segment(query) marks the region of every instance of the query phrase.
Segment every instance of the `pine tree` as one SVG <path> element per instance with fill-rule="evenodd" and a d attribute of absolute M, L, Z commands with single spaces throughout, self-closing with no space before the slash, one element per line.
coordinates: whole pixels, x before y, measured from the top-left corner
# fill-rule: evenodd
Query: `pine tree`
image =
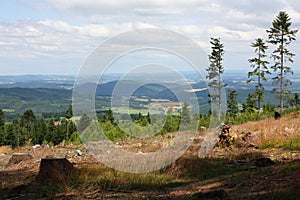
<path fill-rule="evenodd" d="M 65 113 L 66 120 L 67 118 L 68 120 L 72 118 L 73 116 L 73 112 L 72 105 L 69 105 L 68 109 Z"/>
<path fill-rule="evenodd" d="M 247 98 L 245 103 L 243 103 L 243 112 L 246 112 L 251 113 L 255 111 L 256 109 L 255 110 L 255 105 L 256 101 L 253 94 L 249 93 L 251 94 L 248 94 Z"/>
<path fill-rule="evenodd" d="M 187 124 L 191 123 L 191 119 L 189 106 L 187 102 L 184 102 L 184 105 L 182 107 L 181 117 L 181 121 L 183 124 Z"/>
<path fill-rule="evenodd" d="M 287 47 L 292 41 L 297 40 L 295 36 L 298 30 L 291 30 L 291 19 L 287 13 L 281 11 L 276 18 L 272 23 L 272 27 L 267 31 L 269 40 L 268 42 L 278 47 L 273 51 L 272 56 L 274 60 L 274 64 L 271 68 L 276 72 L 278 71 L 277 75 L 273 79 L 275 84 L 279 84 L 279 88 L 274 88 L 273 91 L 278 91 L 279 89 L 280 94 L 278 95 L 280 99 L 280 107 L 282 111 L 284 104 L 284 100 L 287 96 L 287 93 L 290 93 L 290 89 L 286 88 L 292 84 L 291 80 L 287 79 L 286 76 L 288 73 L 293 74 L 291 67 L 286 65 L 286 62 L 290 62 L 293 63 L 293 58 L 295 54 L 289 51 Z"/>
<path fill-rule="evenodd" d="M 264 88 L 262 84 L 262 81 L 267 81 L 267 78 L 264 76 L 267 74 L 271 74 L 267 66 L 269 62 L 263 59 L 267 57 L 266 52 L 267 48 L 268 50 L 268 46 L 266 46 L 262 38 L 257 38 L 254 43 L 251 44 L 251 47 L 255 48 L 255 52 L 258 56 L 250 59 L 249 60 L 250 64 L 251 63 L 250 67 L 254 70 L 248 73 L 248 78 L 250 79 L 246 82 L 251 82 L 255 81 L 252 76 L 256 76 L 257 78 L 256 90 L 255 89 L 254 96 L 256 97 L 257 105 L 257 109 L 261 109 L 261 102 L 263 101 L 264 93 Z"/>
<path fill-rule="evenodd" d="M 110 123 L 115 124 L 115 121 L 113 115 L 113 113 L 110 107 L 109 109 L 106 116 L 106 120 L 112 122 Z"/>
<path fill-rule="evenodd" d="M 69 131 L 70 133 L 69 128 L 70 121 L 73 116 L 73 112 L 72 105 L 69 105 L 68 110 L 65 112 L 65 116 L 67 120 L 67 128 L 66 126 L 67 130 L 66 133 L 66 137 L 67 141 L 69 138 L 69 134 L 70 136 Z"/>
<path fill-rule="evenodd" d="M 3 116 L 4 118 L 4 113 L 0 108 L 0 127 L 3 127 L 5 123 L 4 124 Z"/>
<path fill-rule="evenodd" d="M 206 70 L 209 74 L 205 77 L 210 81 L 207 86 L 211 89 L 210 92 L 209 96 L 210 98 L 210 102 L 215 103 L 217 104 L 219 113 L 218 112 L 218 117 L 220 120 L 221 115 L 222 103 L 222 92 L 221 94 L 222 88 L 226 87 L 226 84 L 223 83 L 221 79 L 221 75 L 223 74 L 224 70 L 222 63 L 223 59 L 224 51 L 224 46 L 220 41 L 220 39 L 215 38 L 211 38 L 210 44 L 212 45 L 212 51 L 209 57 L 210 64 Z"/>
<path fill-rule="evenodd" d="M 0 146 L 4 145 L 5 143 L 5 134 L 4 127 L 5 123 L 3 119 L 4 115 L 4 113 L 0 108 Z"/>
<path fill-rule="evenodd" d="M 300 101 L 298 93 L 295 93 L 294 96 L 294 105 L 297 109 L 299 107 L 300 103 Z"/>
<path fill-rule="evenodd" d="M 81 117 L 79 121 L 78 127 L 78 131 L 81 133 L 90 125 L 91 121 L 91 120 L 88 116 L 88 115 L 84 113 Z"/>
<path fill-rule="evenodd" d="M 22 118 L 21 116 L 22 122 L 23 123 L 26 125 L 27 125 L 33 122 L 36 118 L 34 112 L 31 110 L 26 110 L 23 114 Z"/>
<path fill-rule="evenodd" d="M 298 93 L 294 93 L 294 96 L 290 96 L 288 99 L 288 104 L 289 102 L 290 106 L 297 108 L 299 108 L 300 102 L 299 96 Z"/>
<path fill-rule="evenodd" d="M 147 116 L 147 118 L 148 124 L 152 124 L 151 123 L 150 113 L 148 111 Z"/>
<path fill-rule="evenodd" d="M 229 90 L 228 103 L 228 110 L 227 110 L 230 116 L 236 116 L 234 115 L 238 114 L 238 104 L 236 98 L 237 95 L 235 90 Z"/>

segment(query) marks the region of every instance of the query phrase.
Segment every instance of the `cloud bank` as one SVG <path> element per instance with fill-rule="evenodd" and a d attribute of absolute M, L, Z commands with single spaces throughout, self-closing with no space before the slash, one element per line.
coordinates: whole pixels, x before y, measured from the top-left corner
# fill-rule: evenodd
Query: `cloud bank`
<path fill-rule="evenodd" d="M 219 0 L 192 0 L 188 1 L 176 0 L 164 0 L 142 1 L 130 0 L 120 1 L 114 0 L 106 1 L 102 0 L 98 1 L 90 0 L 83 1 L 79 0 L 43 0 L 35 4 L 31 2 L 19 0 L 10 6 L 6 4 L 6 9 L 11 9 L 1 14 L 5 20 L 0 20 L 0 70 L 8 74 L 48 73 L 69 74 L 76 74 L 81 65 L 92 50 L 107 39 L 125 31 L 142 28 L 161 28 L 173 30 L 186 35 L 195 41 L 209 54 L 210 46 L 209 41 L 210 37 L 220 37 L 225 46 L 225 59 L 224 66 L 228 69 L 249 69 L 247 60 L 254 55 L 250 44 L 258 37 L 267 38 L 265 30 L 270 27 L 272 21 L 281 10 L 287 11 L 292 19 L 294 28 L 300 28 L 300 6 L 296 0 L 275 0 L 270 3 L 269 1 L 253 0 L 240 1 L 232 0 L 227 1 Z M 296 54 L 294 66 L 300 65 L 300 60 L 297 54 L 300 50 L 300 44 L 296 40 L 291 48 Z M 9 12 L 18 12 L 17 17 L 10 17 Z"/>

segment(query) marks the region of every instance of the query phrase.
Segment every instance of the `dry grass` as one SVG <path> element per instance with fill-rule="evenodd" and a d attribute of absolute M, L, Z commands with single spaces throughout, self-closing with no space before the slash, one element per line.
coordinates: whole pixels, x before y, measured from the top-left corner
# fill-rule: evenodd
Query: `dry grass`
<path fill-rule="evenodd" d="M 0 146 L 0 154 L 8 154 L 12 152 L 12 148 L 9 146 Z"/>
<path fill-rule="evenodd" d="M 239 133 L 243 132 L 245 133 L 249 132 L 257 134 L 260 137 L 256 140 L 256 144 L 260 146 L 261 145 L 266 143 L 270 143 L 270 141 L 273 143 L 288 141 L 292 139 L 295 139 L 300 137 L 300 114 L 299 112 L 295 112 L 286 115 L 277 120 L 270 118 L 264 120 L 258 121 L 254 121 L 256 122 L 251 121 L 241 125 L 235 126 L 231 129 L 235 132 Z"/>
<path fill-rule="evenodd" d="M 102 164 L 98 163 L 99 164 L 94 164 L 90 165 L 82 166 L 78 169 L 78 178 L 81 184 L 91 185 L 95 186 L 104 191 L 113 189 L 116 190 L 124 190 L 141 189 L 145 190 L 159 188 L 166 185 L 176 182 L 178 182 L 178 178 L 174 175 L 168 172 L 163 173 L 159 172 L 143 173 L 129 173 L 120 171 L 107 167 Z"/>

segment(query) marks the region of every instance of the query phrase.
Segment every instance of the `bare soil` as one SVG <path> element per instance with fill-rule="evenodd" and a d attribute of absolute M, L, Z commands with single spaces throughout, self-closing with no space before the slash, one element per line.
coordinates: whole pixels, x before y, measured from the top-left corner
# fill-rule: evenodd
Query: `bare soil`
<path fill-rule="evenodd" d="M 165 170 L 178 170 L 179 177 L 174 184 L 167 184 L 159 187 L 143 189 L 135 188 L 125 190 L 121 188 L 109 188 L 105 190 L 97 185 L 78 182 L 62 183 L 63 188 L 55 190 L 49 190 L 50 184 L 45 186 L 45 192 L 41 192 L 34 189 L 43 190 L 37 179 L 42 158 L 66 158 L 77 170 L 87 166 L 100 165 L 86 150 L 83 145 L 60 145 L 55 147 L 43 146 L 29 146 L 12 149 L 8 147 L 0 147 L 0 198 L 7 199 L 300 199 L 300 150 L 286 150 L 282 148 L 268 148 L 264 149 L 258 148 L 262 143 L 271 139 L 281 140 L 298 137 L 300 129 L 300 119 L 299 114 L 292 114 L 278 120 L 268 119 L 257 122 L 251 122 L 231 128 L 239 137 L 235 145 L 223 148 L 217 147 L 206 158 L 202 160 L 197 157 L 201 142 L 201 136 L 196 140 L 185 154 Z M 163 147 L 167 140 L 168 136 L 166 137 L 130 140 L 115 144 L 122 148 L 135 152 L 149 152 Z M 209 170 L 205 166 L 218 162 L 222 159 L 222 165 L 226 165 L 227 169 L 239 167 L 244 167 L 243 170 L 228 172 L 220 175 L 209 177 L 191 177 L 191 170 L 202 168 L 193 166 L 203 164 L 203 170 Z M 30 154 L 32 157 L 8 165 L 10 158 L 17 153 Z M 188 178 L 184 178 L 186 173 Z"/>

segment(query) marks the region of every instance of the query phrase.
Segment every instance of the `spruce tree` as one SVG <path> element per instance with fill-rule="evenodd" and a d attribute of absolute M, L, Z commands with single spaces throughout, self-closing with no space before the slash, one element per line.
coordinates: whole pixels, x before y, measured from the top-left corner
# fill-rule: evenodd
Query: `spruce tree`
<path fill-rule="evenodd" d="M 227 112 L 228 112 L 230 116 L 236 116 L 238 113 L 238 104 L 236 98 L 237 95 L 235 90 L 229 90 L 228 103 L 228 108 Z"/>
<path fill-rule="evenodd" d="M 67 127 L 66 136 L 66 140 L 70 139 L 69 138 L 69 134 L 70 136 L 69 131 L 70 133 L 69 127 L 70 121 L 73 116 L 73 112 L 72 105 L 69 105 L 68 109 L 65 113 L 65 116 L 67 120 Z"/>
<path fill-rule="evenodd" d="M 0 127 L 3 127 L 5 123 L 4 124 L 3 116 L 4 118 L 4 113 L 0 108 Z"/>
<path fill-rule="evenodd" d="M 250 82 L 257 81 L 256 88 L 254 94 L 256 98 L 257 104 L 257 109 L 261 109 L 261 102 L 263 101 L 264 93 L 264 88 L 262 84 L 262 81 L 267 81 L 266 74 L 271 74 L 267 66 L 268 63 L 269 65 L 269 62 L 265 60 L 266 56 L 267 58 L 266 51 L 269 48 L 261 38 L 257 38 L 254 43 L 251 44 L 251 47 L 255 48 L 256 57 L 249 59 L 250 64 L 251 63 L 250 67 L 254 70 L 248 73 L 248 79 L 249 77 L 248 83 Z M 257 77 L 257 80 L 254 79 L 254 77 Z"/>
<path fill-rule="evenodd" d="M 216 103 L 217 104 L 219 113 L 218 114 L 218 118 L 220 119 L 222 107 L 222 97 L 221 92 L 222 88 L 226 87 L 226 84 L 223 83 L 221 79 L 221 75 L 223 74 L 224 70 L 224 68 L 222 64 L 224 53 L 224 46 L 220 41 L 220 39 L 215 38 L 211 38 L 210 44 L 212 45 L 211 49 L 212 49 L 211 53 L 209 57 L 210 64 L 206 70 L 209 74 L 205 77 L 209 80 L 208 86 L 211 90 L 209 95 L 211 104 L 212 103 Z"/>
<path fill-rule="evenodd" d="M 255 111 L 256 109 L 255 110 L 255 105 L 256 101 L 253 94 L 249 93 L 248 95 L 245 103 L 243 103 L 243 112 L 247 113 L 251 113 Z"/>
<path fill-rule="evenodd" d="M 281 111 L 284 106 L 284 101 L 287 97 L 287 94 L 291 92 L 287 87 L 293 83 L 285 76 L 288 74 L 293 74 L 292 68 L 285 63 L 289 62 L 293 63 L 293 58 L 295 54 L 289 51 L 288 47 L 292 41 L 296 40 L 295 36 L 298 30 L 292 30 L 291 27 L 292 24 L 291 19 L 286 12 L 281 11 L 273 21 L 272 23 L 272 27 L 267 31 L 269 40 L 268 42 L 278 47 L 273 51 L 272 56 L 274 60 L 274 64 L 271 68 L 277 73 L 273 79 L 275 84 L 279 84 L 279 88 L 277 87 L 274 88 L 273 91 L 279 91 L 280 105 Z"/>
<path fill-rule="evenodd" d="M 191 123 L 191 119 L 189 106 L 187 102 L 184 102 L 184 104 L 182 108 L 181 117 L 181 121 L 183 124 L 187 124 Z"/>

